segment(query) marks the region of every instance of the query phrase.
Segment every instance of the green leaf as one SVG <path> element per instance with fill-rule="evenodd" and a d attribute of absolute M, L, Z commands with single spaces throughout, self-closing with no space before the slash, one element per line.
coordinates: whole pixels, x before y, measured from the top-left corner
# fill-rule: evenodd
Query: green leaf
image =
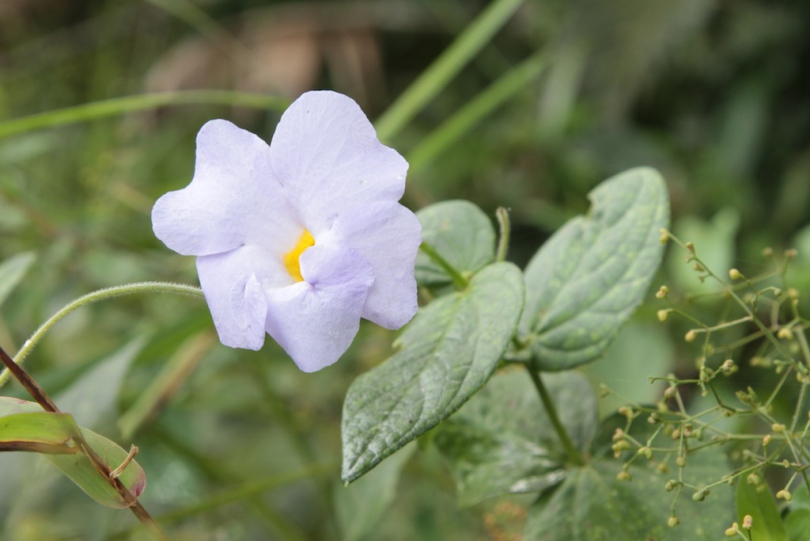
<path fill-rule="evenodd" d="M 542 370 L 563 370 L 595 360 L 601 356 L 615 335 L 641 301 L 660 262 L 663 248 L 659 241 L 661 228 L 667 227 L 669 214 L 667 190 L 662 178 L 654 169 L 637 168 L 608 179 L 591 192 L 592 207 L 588 216 L 575 218 L 560 229 L 537 253 L 526 268 L 526 308 L 520 324 L 521 339 L 527 341 Z"/>
<path fill-rule="evenodd" d="M 639 456 L 629 468 L 632 481 L 618 481 L 617 475 L 622 469 L 622 462 L 609 454 L 598 453 L 589 465 L 567 469 L 565 481 L 552 491 L 547 491 L 529 511 L 523 541 L 613 541 L 617 540 L 696 541 L 716 541 L 731 522 L 732 493 L 730 487 L 723 485 L 714 487 L 702 502 L 693 501 L 691 490 L 665 492 L 666 481 L 678 475 L 660 473 L 657 452 L 651 461 Z M 690 455 L 683 473 L 685 483 L 700 486 L 725 474 L 728 470 L 723 453 L 710 450 Z M 624 426 L 621 415 L 606 419 L 593 449 L 609 449 L 611 429 L 617 425 Z M 672 529 L 667 523 L 674 498 L 680 525 Z M 637 440 L 645 441 L 651 433 L 648 427 L 630 431 Z"/>
<path fill-rule="evenodd" d="M 349 486 L 336 488 L 337 497 L 335 501 L 336 513 L 342 534 L 342 541 L 358 541 L 373 530 L 386 510 L 394 500 L 396 493 L 396 488 L 402 468 L 416 449 L 416 444 L 412 443 L 394 454 L 377 468 Z"/>
<path fill-rule="evenodd" d="M 422 234 L 423 242 L 429 245 L 453 267 L 463 275 L 471 275 L 494 260 L 495 244 L 495 231 L 489 218 L 474 204 L 461 200 L 443 202 L 431 205 L 417 212 L 417 216 L 422 226 Z M 416 260 L 416 279 L 419 284 L 424 285 L 445 284 L 451 281 L 450 276 L 437 264 L 420 250 Z"/>
<path fill-rule="evenodd" d="M 114 470 L 124 461 L 128 453 L 112 441 L 89 430 L 78 427 L 71 414 L 45 412 L 37 403 L 0 396 L 0 450 L 6 451 L 17 450 L 42 453 L 67 476 L 99 504 L 115 508 L 124 508 L 128 506 L 115 489 L 95 469 L 90 461 L 80 450 L 74 439 L 80 434 L 91 448 Z M 145 473 L 139 464 L 133 459 L 118 477 L 136 498 L 144 491 L 146 481 Z"/>
<path fill-rule="evenodd" d="M 38 404 L 7 397 L 0 397 L 0 451 L 25 451 L 52 454 L 66 454 L 75 453 L 79 450 L 72 441 L 79 429 L 70 415 L 45 412 Z"/>
<path fill-rule="evenodd" d="M 421 310 L 399 338 L 402 350 L 377 367 L 357 378 L 348 390 L 344 405 L 342 426 L 343 452 L 342 479 L 347 482 L 355 480 L 395 451 L 416 438 L 449 416 L 485 384 L 500 360 L 513 334 L 523 306 L 523 282 L 520 270 L 510 263 L 496 263 L 486 267 L 474 276 L 466 290 L 441 297 Z"/>
<path fill-rule="evenodd" d="M 565 459 L 565 453 L 551 424 L 528 374 L 521 370 L 498 374 L 454 416 L 442 425 L 433 441 L 448 459 L 456 481 L 459 504 L 463 506 L 476 504 L 488 498 L 508 493 L 542 492 L 563 480 L 566 474 L 561 465 Z M 587 448 L 596 430 L 597 422 L 596 398 L 590 385 L 583 375 L 573 372 L 544 375 L 544 382 L 574 443 L 581 451 Z"/>
<path fill-rule="evenodd" d="M 97 472 L 88 458 L 82 452 L 71 455 L 46 455 L 49 460 L 75 483 L 89 496 L 102 505 L 114 508 L 124 508 L 128 507 L 127 503 L 111 485 Z M 82 429 L 82 433 L 86 441 L 95 452 L 106 462 L 110 469 L 114 469 L 123 463 L 128 453 L 115 443 L 108 439 L 87 429 Z M 118 477 L 136 499 L 145 490 L 146 477 L 142 467 L 133 459 Z"/>
<path fill-rule="evenodd" d="M 743 478 L 737 483 L 736 498 L 736 506 L 738 522 L 741 526 L 745 515 L 750 515 L 752 519 L 751 537 L 757 541 L 788 541 L 788 535 L 771 491 L 767 484 L 762 484 L 758 486 L 749 483 Z"/>
<path fill-rule="evenodd" d="M 1 306 L 8 296 L 20 282 L 28 270 L 34 262 L 36 258 L 33 252 L 24 252 L 16 255 L 4 261 L 0 266 L 0 304 Z"/>

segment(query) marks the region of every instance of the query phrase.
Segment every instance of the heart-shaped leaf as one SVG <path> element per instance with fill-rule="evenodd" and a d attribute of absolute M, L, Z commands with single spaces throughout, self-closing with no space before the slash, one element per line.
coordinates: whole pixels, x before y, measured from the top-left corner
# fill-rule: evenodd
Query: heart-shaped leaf
<path fill-rule="evenodd" d="M 343 446 L 342 479 L 348 483 L 368 471 L 386 457 L 448 417 L 484 385 L 496 367 L 514 333 L 523 305 L 523 282 L 520 270 L 510 263 L 496 263 L 486 267 L 474 276 L 465 290 L 441 297 L 419 312 L 400 337 L 401 350 L 382 364 L 356 379 L 348 390 L 344 405 L 342 426 Z"/>
<path fill-rule="evenodd" d="M 660 468 L 659 459 L 668 456 L 655 452 L 651 460 L 639 456 L 627 470 L 632 480 L 619 480 L 618 474 L 623 471 L 623 464 L 609 452 L 614 428 L 626 426 L 626 418 L 615 414 L 604 421 L 593 446 L 593 460 L 585 466 L 567 469 L 565 481 L 554 489 L 545 493 L 529 510 L 523 541 L 600 541 L 631 540 L 682 541 L 716 541 L 731 523 L 733 494 L 729 485 L 715 486 L 702 501 L 694 501 L 690 490 L 666 492 L 667 481 L 677 475 Z M 683 482 L 690 486 L 702 486 L 729 472 L 724 454 L 710 450 L 690 454 L 683 472 Z M 629 433 L 638 441 L 645 441 L 652 435 L 654 427 L 642 422 L 636 422 Z M 674 528 L 669 526 L 673 501 L 680 524 Z"/>
<path fill-rule="evenodd" d="M 431 205 L 417 212 L 417 216 L 422 226 L 422 234 L 423 242 L 429 245 L 455 269 L 463 275 L 471 275 L 494 260 L 495 233 L 490 219 L 475 205 L 466 201 L 455 200 L 443 202 Z M 451 281 L 450 276 L 435 262 L 428 257 L 424 252 L 420 251 L 416 260 L 416 279 L 419 284 L 424 285 L 445 284 Z"/>
<path fill-rule="evenodd" d="M 498 374 L 455 415 L 442 425 L 433 441 L 448 459 L 456 481 L 459 504 L 463 506 L 476 504 L 488 498 L 508 493 L 542 492 L 560 482 L 566 476 L 563 467 L 565 454 L 562 448 L 528 374 L 521 370 Z M 558 374 L 546 374 L 543 378 L 553 402 L 557 405 L 563 425 L 568 429 L 575 445 L 582 451 L 586 450 L 596 430 L 597 422 L 596 398 L 586 378 L 576 372 L 565 372 Z"/>
<path fill-rule="evenodd" d="M 608 179 L 591 192 L 592 208 L 588 216 L 575 218 L 560 229 L 537 253 L 526 268 L 526 308 L 520 324 L 521 338 L 529 344 L 541 370 L 563 370 L 595 360 L 603 354 L 610 342 L 641 301 L 660 262 L 663 248 L 660 242 L 660 229 L 668 226 L 669 214 L 667 190 L 662 178 L 656 171 L 648 168 L 637 168 Z"/>

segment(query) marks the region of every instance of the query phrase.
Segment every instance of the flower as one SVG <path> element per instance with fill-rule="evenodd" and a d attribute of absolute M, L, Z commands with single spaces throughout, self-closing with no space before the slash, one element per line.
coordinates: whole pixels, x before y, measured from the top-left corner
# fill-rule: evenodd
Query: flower
<path fill-rule="evenodd" d="M 197 255 L 197 269 L 202 288 L 221 342 L 227 346 L 257 350 L 263 346 L 265 331 L 279 343 L 303 372 L 312 372 L 333 364 L 348 348 L 358 330 L 361 317 L 389 329 L 398 329 L 412 318 L 417 308 L 414 266 L 422 230 L 414 214 L 397 202 L 402 197 L 408 164 L 396 151 L 381 144 L 370 122 L 352 99 L 332 91 L 315 91 L 304 94 L 284 112 L 269 147 L 262 139 L 222 119 L 207 122 L 198 133 L 194 178 L 186 188 L 163 195 L 152 208 L 153 231 L 169 248 L 183 255 Z"/>

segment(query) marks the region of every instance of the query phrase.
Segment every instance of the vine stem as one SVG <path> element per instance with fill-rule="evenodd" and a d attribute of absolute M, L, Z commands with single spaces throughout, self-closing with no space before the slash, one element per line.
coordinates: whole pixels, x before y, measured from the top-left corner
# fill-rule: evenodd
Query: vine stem
<path fill-rule="evenodd" d="M 168 537 L 147 511 L 120 480 L 117 476 L 111 475 L 112 469 L 90 446 L 81 434 L 77 432 L 73 437 L 80 450 L 88 459 L 96 470 L 119 494 L 132 512 L 145 527 L 160 541 L 169 541 Z M 62 413 L 50 397 L 21 366 L 19 366 L 0 346 L 0 360 L 6 366 L 6 370 L 10 372 L 39 404 L 45 411 L 53 413 Z"/>
<path fill-rule="evenodd" d="M 583 466 L 585 462 L 562 424 L 554 404 L 549 393 L 536 369 L 535 361 L 533 360 L 525 365 L 536 388 L 550 420 L 571 462 L 578 466 Z"/>
<path fill-rule="evenodd" d="M 21 366 L 25 359 L 53 326 L 63 318 L 77 309 L 96 302 L 122 296 L 147 292 L 162 293 L 169 293 L 200 298 L 204 298 L 202 290 L 198 287 L 189 285 L 165 282 L 141 282 L 106 288 L 89 293 L 71 302 L 57 312 L 41 325 L 25 343 L 16 355 L 13 360 L 16 365 Z M 8 366 L 0 375 L 0 388 L 12 377 Z"/>

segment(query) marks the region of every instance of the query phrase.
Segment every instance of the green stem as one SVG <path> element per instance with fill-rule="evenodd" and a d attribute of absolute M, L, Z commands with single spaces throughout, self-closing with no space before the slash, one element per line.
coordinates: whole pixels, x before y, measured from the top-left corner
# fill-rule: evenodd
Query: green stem
<path fill-rule="evenodd" d="M 13 359 L 17 365 L 21 365 L 26 358 L 52 327 L 66 316 L 77 309 L 89 304 L 100 301 L 122 296 L 147 292 L 152 293 L 169 293 L 200 298 L 204 298 L 201 289 L 195 286 L 163 282 L 141 282 L 102 289 L 83 296 L 71 302 L 60 310 L 39 327 L 25 343 Z M 0 375 L 0 388 L 4 385 L 11 375 L 7 368 Z"/>
<path fill-rule="evenodd" d="M 536 388 L 550 420 L 571 462 L 578 466 L 583 466 L 585 462 L 562 424 L 550 395 L 541 378 L 533 360 L 525 365 Z"/>
<path fill-rule="evenodd" d="M 505 260 L 508 250 L 510 240 L 511 226 L 508 211 L 503 207 L 499 207 L 496 211 L 496 215 L 499 225 L 500 235 L 495 259 L 497 262 L 501 262 Z"/>
<path fill-rule="evenodd" d="M 443 269 L 447 273 L 458 290 L 463 290 L 467 288 L 468 284 L 468 280 L 465 278 L 451 265 L 430 245 L 423 241 L 420 248 L 429 258 Z"/>
<path fill-rule="evenodd" d="M 384 142 L 392 138 L 429 102 L 444 88 L 447 84 L 489 41 L 496 32 L 501 29 L 521 4 L 523 0 L 494 0 L 465 30 L 399 97 L 376 123 L 377 135 Z"/>
<path fill-rule="evenodd" d="M 20 133 L 97 119 L 137 111 L 159 108 L 159 107 L 190 104 L 209 104 L 238 106 L 281 111 L 289 105 L 289 101 L 278 97 L 251 93 L 216 90 L 193 90 L 172 92 L 155 93 L 115 98 L 41 113 L 0 122 L 0 138 Z"/>

